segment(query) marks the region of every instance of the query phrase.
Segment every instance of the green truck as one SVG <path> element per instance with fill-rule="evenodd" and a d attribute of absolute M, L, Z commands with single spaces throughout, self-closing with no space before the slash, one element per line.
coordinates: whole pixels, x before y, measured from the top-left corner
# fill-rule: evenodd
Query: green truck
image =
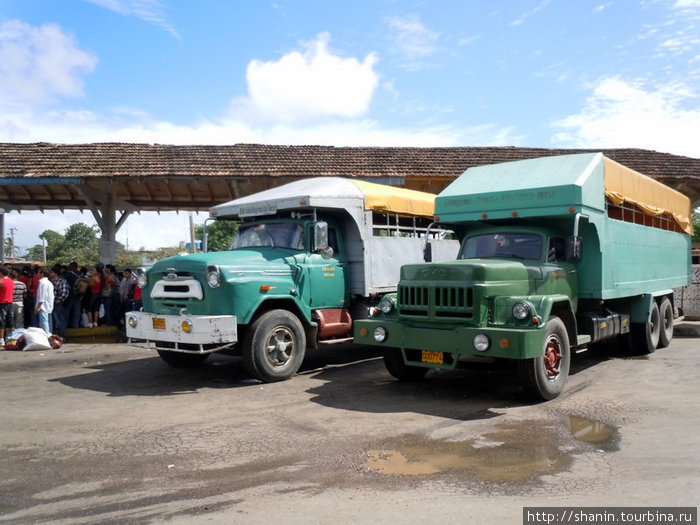
<path fill-rule="evenodd" d="M 132 344 L 154 349 L 166 363 L 176 367 L 192 367 L 203 363 L 212 352 L 241 355 L 249 375 L 266 382 L 285 380 L 298 371 L 308 347 L 351 342 L 353 320 L 368 317 L 384 294 L 395 291 L 401 265 L 422 260 L 424 240 L 429 236 L 439 259 L 454 259 L 460 243 L 450 238 L 450 232 L 432 227 L 435 195 L 353 179 L 320 177 L 295 181 L 213 207 L 210 211 L 211 219 L 239 222 L 238 233 L 229 251 L 191 254 L 163 259 L 137 276 L 143 291 L 143 309 L 125 313 L 127 337 Z"/>
<path fill-rule="evenodd" d="M 430 262 L 430 243 L 426 247 L 426 262 L 402 266 L 397 292 L 383 296 L 375 315 L 354 325 L 355 343 L 383 346 L 385 366 L 399 380 L 421 379 L 429 369 L 454 369 L 463 356 L 480 356 L 516 360 L 525 394 L 536 399 L 551 400 L 562 392 L 569 373 L 571 354 L 598 342 L 612 340 L 638 353 L 649 353 L 670 343 L 677 311 L 673 290 L 691 283 L 690 202 L 685 196 L 650 178 L 617 163 L 598 153 L 546 157 L 470 168 L 436 197 L 436 222 L 449 225 L 462 239 L 458 260 L 448 262 Z"/>

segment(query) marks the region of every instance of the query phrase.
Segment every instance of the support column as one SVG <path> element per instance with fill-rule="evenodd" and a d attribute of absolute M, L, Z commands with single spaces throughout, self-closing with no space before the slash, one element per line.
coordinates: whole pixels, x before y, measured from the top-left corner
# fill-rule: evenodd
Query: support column
<path fill-rule="evenodd" d="M 117 246 L 116 233 L 135 209 L 134 206 L 116 198 L 114 184 L 108 183 L 103 186 L 103 191 L 98 191 L 84 185 L 78 187 L 79 192 L 83 195 L 101 231 L 101 237 L 99 241 L 99 253 L 100 261 L 106 264 L 114 264 Z M 117 220 L 118 207 L 124 209 Z"/>

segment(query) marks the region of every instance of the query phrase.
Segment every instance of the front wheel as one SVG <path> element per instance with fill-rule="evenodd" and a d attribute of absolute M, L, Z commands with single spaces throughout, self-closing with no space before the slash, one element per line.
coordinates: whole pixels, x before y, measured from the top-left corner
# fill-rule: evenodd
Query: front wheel
<path fill-rule="evenodd" d="M 207 360 L 210 354 L 195 354 L 176 352 L 164 350 L 157 350 L 158 353 L 162 360 L 174 368 L 194 368 L 199 366 Z"/>
<path fill-rule="evenodd" d="M 295 315 L 285 310 L 278 309 L 266 312 L 254 321 L 246 333 L 242 348 L 242 358 L 247 372 L 253 377 L 265 382 L 275 382 L 289 379 L 297 372 L 304 358 L 306 346 L 306 338 L 302 324 Z"/>
<path fill-rule="evenodd" d="M 408 365 L 404 362 L 401 350 L 396 348 L 390 348 L 385 350 L 383 357 L 385 366 L 391 375 L 400 381 L 408 382 L 421 380 L 427 373 L 429 369 L 425 367 L 421 367 Z"/>
<path fill-rule="evenodd" d="M 543 346 L 542 355 L 538 357 L 519 361 L 519 373 L 526 395 L 534 399 L 543 400 L 550 400 L 559 396 L 563 390 L 569 374 L 570 362 L 570 346 L 568 334 L 564 323 L 557 317 L 551 317 L 545 326 L 546 333 Z"/>

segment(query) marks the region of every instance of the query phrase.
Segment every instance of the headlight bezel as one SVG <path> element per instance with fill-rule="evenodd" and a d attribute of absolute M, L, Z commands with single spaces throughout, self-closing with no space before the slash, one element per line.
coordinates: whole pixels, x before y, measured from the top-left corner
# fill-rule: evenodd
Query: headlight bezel
<path fill-rule="evenodd" d="M 206 280 L 208 285 L 212 288 L 217 288 L 221 286 L 221 274 L 220 269 L 216 266 L 207 266 Z"/>
<path fill-rule="evenodd" d="M 519 321 L 523 321 L 530 318 L 533 314 L 533 310 L 532 306 L 528 303 L 524 301 L 518 301 L 512 306 L 511 311 L 513 318 Z"/>
<path fill-rule="evenodd" d="M 383 314 L 387 315 L 394 311 L 395 307 L 395 301 L 393 297 L 386 295 L 379 301 L 378 308 Z"/>
<path fill-rule="evenodd" d="M 140 268 L 136 270 L 136 283 L 139 287 L 143 289 L 147 286 L 148 282 L 148 279 L 146 271 Z"/>

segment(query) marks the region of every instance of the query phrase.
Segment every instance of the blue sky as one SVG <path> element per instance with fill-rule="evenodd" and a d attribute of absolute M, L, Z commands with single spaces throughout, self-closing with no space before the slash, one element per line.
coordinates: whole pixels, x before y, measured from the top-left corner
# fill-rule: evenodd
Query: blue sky
<path fill-rule="evenodd" d="M 238 143 L 427 146 L 638 147 L 700 158 L 700 0 L 565 0 L 459 1 L 205 0 L 3 0 L 0 4 L 0 141 L 77 143 L 111 141 L 180 144 L 231 144 Z M 130 218 L 117 239 L 133 248 L 175 244 L 186 237 L 188 216 L 144 214 Z M 39 242 L 37 235 L 47 227 L 46 215 L 7 213 L 6 228 L 17 227 L 17 244 L 25 247 Z M 71 222 L 94 223 L 90 214 L 50 214 L 52 228 L 62 233 Z"/>

